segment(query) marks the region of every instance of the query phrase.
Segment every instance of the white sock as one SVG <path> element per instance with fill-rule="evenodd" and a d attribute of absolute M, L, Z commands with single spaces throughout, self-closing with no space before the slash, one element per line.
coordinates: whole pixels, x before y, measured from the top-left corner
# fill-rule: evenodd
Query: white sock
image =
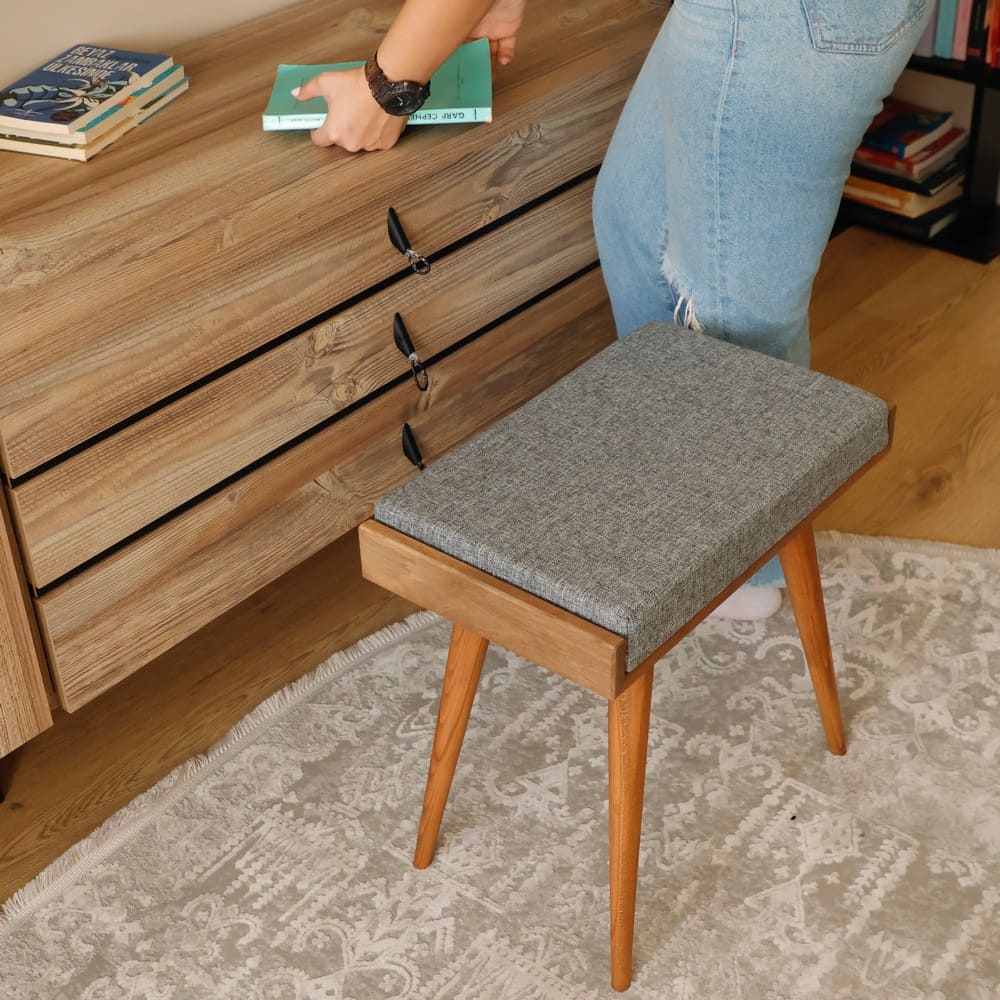
<path fill-rule="evenodd" d="M 777 612 L 782 602 L 781 590 L 778 586 L 744 584 L 740 587 L 710 613 L 710 617 L 721 619 L 754 621 L 768 618 Z"/>

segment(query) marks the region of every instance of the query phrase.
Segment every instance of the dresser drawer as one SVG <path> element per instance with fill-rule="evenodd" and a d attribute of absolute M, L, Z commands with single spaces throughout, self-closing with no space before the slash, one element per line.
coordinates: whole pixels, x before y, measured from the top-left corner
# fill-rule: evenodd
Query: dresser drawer
<path fill-rule="evenodd" d="M 591 219 L 593 180 L 589 179 L 435 262 L 427 275 L 412 274 L 227 373 L 11 490 L 11 505 L 19 525 L 29 580 L 42 588 L 409 371 L 409 364 L 393 343 L 393 314 L 401 314 L 419 356 L 428 359 L 596 261 Z"/>
<path fill-rule="evenodd" d="M 528 20 L 522 38 L 528 57 L 497 74 L 494 121 L 486 126 L 413 128 L 396 148 L 366 157 L 312 147 L 302 134 L 262 133 L 259 120 L 276 64 L 291 57 L 313 62 L 352 58 L 372 47 L 398 7 L 396 0 L 374 0 L 363 12 L 341 0 L 309 0 L 260 23 L 251 44 L 254 61 L 238 60 L 244 76 L 215 52 L 212 66 L 184 58 L 195 83 L 178 108 L 167 109 L 173 130 L 141 130 L 82 169 L 55 171 L 49 163 L 0 163 L 2 250 L 0 257 L 0 451 L 6 473 L 16 480 L 123 424 L 405 269 L 407 261 L 388 243 L 386 209 L 394 206 L 417 252 L 431 255 L 597 166 L 662 13 L 635 3 L 593 0 L 577 25 L 562 28 L 558 53 L 552 53 L 551 37 Z"/>
<path fill-rule="evenodd" d="M 36 599 L 43 635 L 63 707 L 74 710 L 370 516 L 375 500 L 416 472 L 401 449 L 401 428 L 409 422 L 427 462 L 532 396 L 612 340 L 613 326 L 600 273 L 596 268 L 431 366 L 429 391 L 420 393 L 411 381 L 401 383 L 226 487 Z"/>

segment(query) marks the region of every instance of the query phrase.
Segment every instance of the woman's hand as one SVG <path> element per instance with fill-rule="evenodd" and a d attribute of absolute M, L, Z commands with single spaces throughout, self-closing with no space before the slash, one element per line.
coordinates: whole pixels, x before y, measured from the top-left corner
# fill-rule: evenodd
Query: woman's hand
<path fill-rule="evenodd" d="M 292 93 L 300 100 L 323 97 L 329 109 L 324 124 L 312 133 L 312 143 L 323 147 L 337 145 L 348 151 L 387 149 L 395 145 L 406 126 L 406 117 L 386 114 L 373 98 L 362 68 L 322 73 Z M 436 44 L 441 51 L 427 60 L 426 72 L 440 64 L 462 36 L 469 22 L 461 23 L 466 7 L 483 6 L 467 0 L 449 7 L 430 9 L 437 19 L 427 19 L 427 11 L 415 0 L 410 1 L 397 18 L 397 22 L 410 18 L 406 23 L 394 23 L 380 47 L 380 61 L 391 79 L 401 78 L 412 79 L 425 78 L 404 64 L 413 52 L 426 55 Z M 493 56 L 502 64 L 508 64 L 514 56 L 516 36 L 524 17 L 526 0 L 496 0 L 471 30 L 468 37 L 489 39 Z M 439 22 L 446 15 L 446 31 Z M 400 76 L 392 76 L 394 66 Z M 388 62 L 382 61 L 383 49 Z"/>
<path fill-rule="evenodd" d="M 489 38 L 492 55 L 502 65 L 508 64 L 514 57 L 517 33 L 521 26 L 525 12 L 526 0 L 495 0 L 494 4 L 470 33 L 470 38 Z"/>
<path fill-rule="evenodd" d="M 328 111 L 324 124 L 311 133 L 313 143 L 320 147 L 338 146 L 350 152 L 391 148 L 397 142 L 406 125 L 406 117 L 387 114 L 373 98 L 362 68 L 323 72 L 292 92 L 297 99 L 304 100 L 321 97 L 326 100 Z"/>

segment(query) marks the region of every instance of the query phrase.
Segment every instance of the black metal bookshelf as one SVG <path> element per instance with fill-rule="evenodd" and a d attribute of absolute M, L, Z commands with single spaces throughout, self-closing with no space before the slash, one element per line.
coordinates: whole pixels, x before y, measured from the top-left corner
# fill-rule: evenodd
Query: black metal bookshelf
<path fill-rule="evenodd" d="M 936 57 L 912 56 L 907 68 L 917 71 L 980 85 L 987 88 L 1000 89 L 1000 69 L 987 68 L 984 64 Z"/>
<path fill-rule="evenodd" d="M 1000 254 L 1000 208 L 995 203 L 1000 182 L 1000 70 L 988 68 L 983 64 L 933 57 L 913 56 L 907 66 L 910 70 L 964 82 L 974 86 L 973 105 L 969 134 L 968 166 L 959 219 L 926 243 L 941 250 L 986 264 Z M 850 220 L 850 208 L 846 200 L 841 215 Z"/>

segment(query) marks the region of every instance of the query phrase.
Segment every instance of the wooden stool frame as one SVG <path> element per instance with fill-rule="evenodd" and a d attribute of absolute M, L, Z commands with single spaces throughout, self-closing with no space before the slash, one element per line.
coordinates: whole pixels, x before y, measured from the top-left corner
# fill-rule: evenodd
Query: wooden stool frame
<path fill-rule="evenodd" d="M 496 643 L 608 699 L 609 837 L 610 883 L 611 986 L 621 992 L 630 986 L 639 849 L 654 665 L 714 609 L 775 555 L 779 555 L 830 752 L 840 756 L 847 750 L 832 658 L 812 524 L 816 516 L 890 450 L 895 409 L 889 408 L 889 444 L 639 665 L 626 672 L 626 639 L 371 519 L 358 527 L 364 577 L 451 620 L 453 628 L 414 859 L 417 869 L 430 864 L 489 642 Z"/>

